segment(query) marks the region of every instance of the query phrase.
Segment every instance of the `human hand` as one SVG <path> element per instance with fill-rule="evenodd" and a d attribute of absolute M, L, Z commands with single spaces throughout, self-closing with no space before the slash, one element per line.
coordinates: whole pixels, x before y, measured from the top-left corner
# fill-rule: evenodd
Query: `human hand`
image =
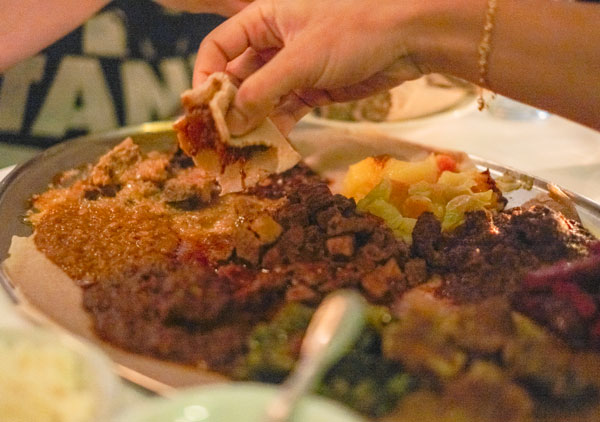
<path fill-rule="evenodd" d="M 176 10 L 194 13 L 213 13 L 225 16 L 231 16 L 238 12 L 248 5 L 253 0 L 154 0 L 158 3 L 168 8 Z"/>
<path fill-rule="evenodd" d="M 205 38 L 199 49 L 194 72 L 194 86 L 200 85 L 212 72 L 226 71 L 242 82 L 232 108 L 226 117 L 232 133 L 239 134 L 250 130 L 268 115 L 286 133 L 311 107 L 363 98 L 422 75 L 421 70 L 414 63 L 405 39 L 417 5 L 396 0 L 379 0 L 376 7 L 369 0 L 257 0 L 244 10 L 221 25 Z"/>

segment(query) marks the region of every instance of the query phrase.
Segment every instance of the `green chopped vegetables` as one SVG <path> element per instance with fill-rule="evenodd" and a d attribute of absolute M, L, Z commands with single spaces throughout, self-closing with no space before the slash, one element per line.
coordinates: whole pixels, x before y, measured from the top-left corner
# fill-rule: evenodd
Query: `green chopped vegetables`
<path fill-rule="evenodd" d="M 326 375 L 319 389 L 320 393 L 331 398 L 342 402 L 360 412 L 373 417 L 379 417 L 391 411 L 402 397 L 406 395 L 416 387 L 415 378 L 405 372 L 400 364 L 386 359 L 382 356 L 381 347 L 381 338 L 372 325 L 364 331 L 354 349 L 340 360 Z"/>
<path fill-rule="evenodd" d="M 258 324 L 252 332 L 249 342 L 249 351 L 244 362 L 237 372 L 238 377 L 266 382 L 281 382 L 293 368 L 298 357 L 302 338 L 310 320 L 314 312 L 313 308 L 297 303 L 290 303 L 282 308 L 271 321 Z"/>
<path fill-rule="evenodd" d="M 318 389 L 319 393 L 342 402 L 365 414 L 372 416 L 380 416 L 392 410 L 398 401 L 416 387 L 415 379 L 404 371 L 399 363 L 387 360 L 382 356 L 381 345 L 381 331 L 392 319 L 388 309 L 384 307 L 370 306 L 367 311 L 367 326 L 350 352 L 346 355 L 326 373 L 322 382 Z M 302 337 L 314 311 L 311 307 L 296 303 L 291 303 L 284 306 L 270 322 L 259 324 L 253 331 L 249 345 L 249 351 L 243 364 L 237 373 L 240 378 L 266 382 L 281 382 L 293 368 L 298 357 Z"/>

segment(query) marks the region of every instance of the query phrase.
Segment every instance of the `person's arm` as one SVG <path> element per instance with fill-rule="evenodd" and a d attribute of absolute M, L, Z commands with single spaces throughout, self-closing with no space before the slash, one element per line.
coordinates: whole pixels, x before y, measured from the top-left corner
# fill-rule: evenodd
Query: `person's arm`
<path fill-rule="evenodd" d="M 0 73 L 22 60 L 35 54 L 78 27 L 100 9 L 110 3 L 110 0 L 2 0 L 0 15 Z M 164 7 L 196 13 L 214 13 L 229 16 L 239 11 L 252 0 L 155 0 Z"/>
<path fill-rule="evenodd" d="M 3 0 L 0 15 L 0 73 L 22 60 L 35 54 L 76 28 L 97 11 L 110 2 L 109 0 Z"/>
<path fill-rule="evenodd" d="M 478 48 L 482 38 L 488 0 L 431 0 L 426 2 L 409 0 L 379 0 L 376 4 L 368 0 L 256 0 L 258 1 L 215 30 L 200 46 L 195 71 L 195 84 L 201 83 L 210 72 L 228 70 L 243 81 L 228 121 L 234 132 L 245 132 L 269 113 L 285 131 L 312 106 L 365 97 L 427 72 L 449 73 L 476 83 L 479 81 Z M 491 41 L 487 80 L 492 90 L 575 120 L 600 130 L 600 47 L 600 6 L 590 3 L 555 2 L 547 0 L 497 0 L 498 5 Z M 270 53 L 263 61 L 243 60 L 240 56 L 248 46 L 259 53 L 243 55 L 250 57 Z"/>
<path fill-rule="evenodd" d="M 487 81 L 491 90 L 568 118 L 600 131 L 600 24 L 600 5 L 591 3 L 567 2 L 540 0 L 498 0 L 488 62 Z M 479 79 L 478 57 L 477 48 L 482 38 L 484 17 L 480 10 L 466 22 L 461 22 L 463 16 L 469 16 L 469 1 L 460 1 L 454 4 L 463 6 L 449 12 L 449 29 L 439 25 L 431 25 L 423 32 L 415 33 L 413 51 L 417 52 L 415 60 L 431 71 L 450 73 L 476 83 Z M 456 34 L 459 38 L 453 39 L 452 34 Z"/>
<path fill-rule="evenodd" d="M 213 13 L 228 17 L 238 12 L 248 5 L 252 0 L 154 0 L 167 8 L 193 13 Z"/>

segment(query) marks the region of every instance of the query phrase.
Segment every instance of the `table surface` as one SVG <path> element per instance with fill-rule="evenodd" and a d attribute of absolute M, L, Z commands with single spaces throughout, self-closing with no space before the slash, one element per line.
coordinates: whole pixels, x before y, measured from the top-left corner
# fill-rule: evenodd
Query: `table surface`
<path fill-rule="evenodd" d="M 479 112 L 472 103 L 466 108 L 432 117 L 394 125 L 368 125 L 369 130 L 377 130 L 404 139 L 437 148 L 461 150 L 547 180 L 548 180 L 600 203 L 600 133 L 555 116 L 542 120 L 513 121 L 495 117 L 486 112 Z M 0 292 L 0 325 L 22 325 L 28 324 L 15 313 L 8 298 Z M 21 161 L 33 152 L 29 149 L 19 150 L 13 146 L 0 144 L 0 157 L 5 159 L 8 155 L 7 150 Z M 126 401 L 139 400 L 144 394 L 129 385 L 125 390 Z M 12 166 L 0 170 L 0 180 L 11 170 Z"/>

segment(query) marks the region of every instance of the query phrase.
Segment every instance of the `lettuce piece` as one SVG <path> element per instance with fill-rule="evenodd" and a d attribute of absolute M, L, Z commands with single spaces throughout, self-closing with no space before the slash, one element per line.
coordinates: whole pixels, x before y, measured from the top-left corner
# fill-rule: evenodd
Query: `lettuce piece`
<path fill-rule="evenodd" d="M 357 203 L 357 209 L 360 211 L 367 212 L 370 205 L 376 200 L 382 200 L 388 202 L 390 198 L 392 187 L 392 185 L 389 179 L 383 179 L 380 183 L 373 188 L 366 196 Z"/>
<path fill-rule="evenodd" d="M 457 172 L 443 171 L 438 180 L 438 183 L 444 184 L 449 186 L 458 187 L 463 188 L 461 189 L 469 190 L 477 184 L 476 179 L 480 173 L 477 171 L 471 171 Z"/>
<path fill-rule="evenodd" d="M 365 211 L 383 219 L 387 225 L 387 226 L 391 228 L 395 236 L 410 244 L 412 241 L 412 232 L 417 220 L 414 218 L 403 217 L 396 207 L 382 199 L 375 199 L 367 205 Z"/>
<path fill-rule="evenodd" d="M 442 230 L 447 231 L 453 230 L 464 222 L 464 216 L 466 212 L 471 211 L 484 209 L 491 206 L 493 199 L 493 191 L 491 190 L 479 193 L 473 193 L 466 195 L 460 195 L 450 200 L 446 206 L 446 211 L 442 223 Z"/>
<path fill-rule="evenodd" d="M 421 181 L 410 185 L 408 192 L 410 196 L 423 196 L 432 199 L 435 197 L 435 184 L 430 183 L 425 181 Z"/>

